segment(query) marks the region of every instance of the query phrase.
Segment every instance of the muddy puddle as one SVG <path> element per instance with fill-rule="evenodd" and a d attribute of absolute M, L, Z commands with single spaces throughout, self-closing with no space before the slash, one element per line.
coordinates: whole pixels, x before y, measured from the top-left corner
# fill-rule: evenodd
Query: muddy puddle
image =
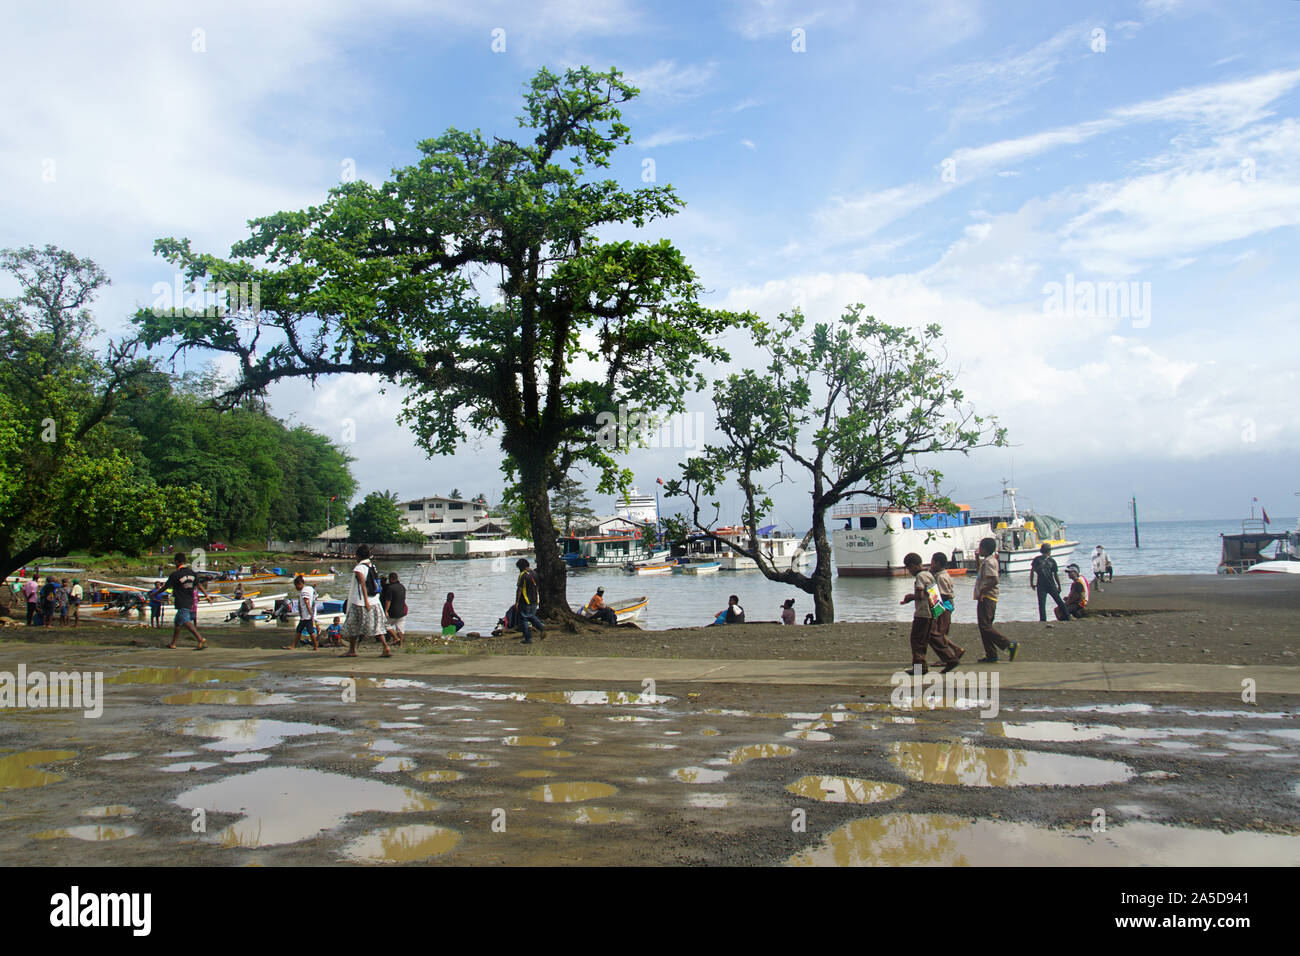
<path fill-rule="evenodd" d="M 576 824 L 600 825 L 629 823 L 635 820 L 636 815 L 631 812 L 598 807 L 576 807 L 565 811 L 560 818 Z"/>
<path fill-rule="evenodd" d="M 612 785 L 598 782 L 572 782 L 541 785 L 528 791 L 528 799 L 544 803 L 564 803 L 579 802 L 607 797 L 618 793 L 618 788 Z"/>
<path fill-rule="evenodd" d="M 906 791 L 903 786 L 886 782 L 836 776 L 805 776 L 787 786 L 787 790 L 796 795 L 827 803 L 864 804 L 885 802 L 898 798 Z"/>
<path fill-rule="evenodd" d="M 448 853 L 461 841 L 461 834 L 454 830 L 432 825 L 414 824 L 384 828 L 369 832 L 349 843 L 342 852 L 345 858 L 356 862 L 377 863 L 411 863 L 425 860 Z"/>
<path fill-rule="evenodd" d="M 38 766 L 69 759 L 77 756 L 76 752 L 63 750 L 42 750 L 21 752 L 0 757 L 0 792 L 5 791 L 41 787 L 63 780 L 62 774 L 42 769 Z"/>
<path fill-rule="evenodd" d="M 890 761 L 910 779 L 925 783 L 977 787 L 1054 786 L 1100 786 L 1124 782 L 1134 777 L 1134 771 L 1125 764 L 1097 758 L 1020 750 L 973 746 L 961 743 L 905 742 L 890 745 Z"/>
<path fill-rule="evenodd" d="M 562 740 L 556 738 L 537 736 L 509 736 L 502 739 L 504 745 L 514 747 L 527 747 L 550 748 L 558 747 Z"/>
<path fill-rule="evenodd" d="M 202 749 L 221 752 L 239 752 L 264 750 L 277 746 L 288 738 L 324 734 L 343 733 L 335 728 L 323 725 L 282 721 L 260 718 L 236 719 L 223 719 L 195 717 L 181 720 L 175 731 L 183 735 L 217 739 L 201 745 Z"/>
<path fill-rule="evenodd" d="M 726 763 L 735 766 L 741 765 L 755 759 L 771 759 L 787 757 L 793 755 L 798 751 L 793 747 L 781 744 L 754 744 L 740 747 L 729 752 L 724 759 Z"/>
<path fill-rule="evenodd" d="M 207 814 L 222 813 L 240 814 L 241 818 L 206 838 L 225 847 L 251 848 L 296 843 L 340 826 L 352 814 L 370 811 L 397 813 L 431 811 L 438 808 L 438 802 L 414 789 L 322 771 L 296 768 L 263 768 L 192 788 L 179 795 L 173 802 L 186 809 L 203 809 Z"/>
<path fill-rule="evenodd" d="M 1300 837 L 1245 832 L 1225 833 L 1136 821 L 1110 826 L 1106 832 L 1053 830 L 1028 824 L 936 814 L 889 814 L 856 820 L 833 831 L 818 846 L 797 853 L 787 861 L 790 865 L 850 866 L 1134 866 L 1150 864 L 1154 859 L 1168 866 L 1203 866 L 1208 859 L 1216 866 L 1293 866 L 1300 857 Z"/>
<path fill-rule="evenodd" d="M 412 778 L 428 783 L 441 783 L 454 782 L 464 778 L 465 774 L 459 771 L 442 769 L 431 769 L 414 773 Z"/>
<path fill-rule="evenodd" d="M 92 807 L 84 811 L 79 815 L 95 819 L 132 817 L 137 812 L 133 807 L 120 805 L 108 805 Z"/>
<path fill-rule="evenodd" d="M 282 694 L 267 693 L 253 690 L 209 690 L 205 689 L 180 693 L 163 697 L 163 703 L 171 705 L 185 705 L 208 704 L 235 706 L 272 706 L 293 703 L 295 698 Z"/>
<path fill-rule="evenodd" d="M 130 826 L 116 825 L 90 824 L 51 829 L 32 834 L 33 838 L 39 840 L 74 839 L 91 842 L 106 842 L 124 839 L 138 835 L 139 829 Z"/>
<path fill-rule="evenodd" d="M 670 777 L 679 782 L 690 784 L 710 784 L 720 782 L 726 779 L 729 775 L 727 771 L 696 766 L 679 768 L 671 771 Z"/>
<path fill-rule="evenodd" d="M 136 668 L 125 671 L 106 679 L 104 683 L 115 684 L 154 684 L 158 685 L 197 684 L 246 681 L 258 676 L 256 672 L 231 669 L 197 669 L 178 667 L 153 667 L 151 668 Z"/>

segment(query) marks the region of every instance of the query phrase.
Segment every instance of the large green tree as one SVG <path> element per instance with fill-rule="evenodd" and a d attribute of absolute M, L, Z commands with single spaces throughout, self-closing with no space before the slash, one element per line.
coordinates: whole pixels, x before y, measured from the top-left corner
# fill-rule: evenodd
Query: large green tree
<path fill-rule="evenodd" d="M 0 346 L 6 359 L 0 366 L 0 572 L 6 575 L 39 557 L 60 557 L 75 549 L 136 552 L 168 536 L 201 533 L 202 489 L 190 483 L 162 489 L 113 438 L 112 417 L 123 398 L 140 389 L 153 370 L 149 362 L 137 356 L 134 344 L 108 341 L 98 355 L 91 345 L 97 330 L 89 307 L 109 277 L 93 262 L 52 246 L 0 250 L 0 269 L 18 285 L 19 295 L 0 300 Z"/>
<path fill-rule="evenodd" d="M 360 180 L 336 187 L 321 205 L 253 220 L 251 236 L 224 258 L 195 252 L 188 240 L 160 239 L 155 249 L 197 283 L 249 283 L 257 308 L 213 317 L 162 310 L 137 315 L 144 341 L 226 353 L 237 357 L 241 378 L 229 397 L 256 393 L 278 380 L 365 372 L 405 387 L 407 421 L 428 453 L 449 454 L 472 433 L 496 435 L 528 518 L 538 560 L 544 615 L 567 615 L 566 584 L 548 494 L 575 463 L 585 460 L 601 470 L 603 491 L 621 478 L 608 445 L 596 440 L 600 415 L 620 407 L 676 412 L 689 388 L 705 385 L 698 363 L 726 359 L 715 338 L 739 317 L 699 305 L 700 283 L 680 252 L 668 242 L 604 241 L 600 231 L 616 224 L 643 227 L 683 206 L 671 186 L 645 185 L 632 189 L 596 176 L 619 146 L 632 142 L 618 108 L 637 94 L 616 69 L 603 73 L 584 68 L 538 72 L 526 90 L 518 138 L 452 129 L 419 145 L 421 158 L 378 186 Z"/>
<path fill-rule="evenodd" d="M 690 522 L 701 532 L 754 560 L 766 578 L 793 586 L 812 595 L 818 623 L 834 622 L 832 554 L 825 520 L 835 504 L 857 496 L 875 497 L 903 507 L 924 506 L 952 510 L 952 501 L 936 492 L 944 475 L 929 463 L 931 456 L 1005 443 L 1005 430 L 974 413 L 945 363 L 940 327 L 932 325 L 918 331 L 882 323 L 852 305 L 838 321 L 815 323 L 808 329 L 800 311 L 780 315 L 775 323 L 755 325 L 756 342 L 772 357 L 765 371 L 746 370 L 715 384 L 714 402 L 723 443 L 680 465 L 681 476 L 668 483 L 667 493 L 691 499 Z M 811 526 L 802 545 L 814 544 L 816 562 L 810 574 L 791 566 L 777 567 L 761 548 L 757 530 L 773 507 L 764 475 L 799 472 L 808 483 L 811 500 Z M 714 532 L 718 519 L 717 489 L 732 478 L 743 492 L 746 540 L 723 539 Z"/>

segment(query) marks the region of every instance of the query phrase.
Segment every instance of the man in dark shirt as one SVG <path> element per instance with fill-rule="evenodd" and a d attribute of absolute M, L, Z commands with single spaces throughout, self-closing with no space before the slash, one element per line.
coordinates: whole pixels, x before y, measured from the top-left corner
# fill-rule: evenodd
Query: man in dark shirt
<path fill-rule="evenodd" d="M 41 604 L 41 612 L 44 626 L 53 626 L 54 620 L 57 586 L 53 578 L 49 576 L 40 592 Z"/>
<path fill-rule="evenodd" d="M 1030 571 L 1030 586 L 1036 587 L 1040 620 L 1046 623 L 1046 599 L 1050 595 L 1055 603 L 1057 609 L 1065 614 L 1060 620 L 1069 620 L 1069 612 L 1061 598 L 1061 585 L 1056 561 L 1051 556 L 1051 545 L 1043 544 L 1040 548 L 1040 555 L 1032 561 Z"/>
<path fill-rule="evenodd" d="M 725 613 L 725 623 L 730 624 L 745 623 L 745 613 L 743 607 L 739 605 L 738 596 L 732 594 L 729 598 L 729 603 Z"/>
<path fill-rule="evenodd" d="M 389 631 L 392 642 L 400 646 L 404 638 L 404 629 L 407 612 L 405 586 L 401 584 L 397 572 L 391 572 L 381 589 L 380 602 L 389 621 Z"/>
<path fill-rule="evenodd" d="M 210 604 L 212 599 L 203 588 L 196 571 L 192 567 L 188 566 L 183 552 L 177 552 L 174 559 L 176 567 L 165 583 L 164 588 L 172 592 L 174 607 L 174 623 L 172 640 L 168 647 L 175 650 L 181 627 L 185 627 L 196 638 L 198 651 L 206 648 L 206 642 L 196 627 L 198 593 L 202 593 Z"/>

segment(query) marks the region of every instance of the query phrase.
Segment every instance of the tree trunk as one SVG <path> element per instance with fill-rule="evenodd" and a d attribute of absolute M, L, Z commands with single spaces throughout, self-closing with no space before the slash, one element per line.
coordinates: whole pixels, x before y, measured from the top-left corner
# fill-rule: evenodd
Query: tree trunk
<path fill-rule="evenodd" d="M 813 595 L 816 620 L 817 624 L 829 624 L 835 621 L 833 598 L 833 580 L 830 543 L 826 533 L 825 520 L 826 507 L 814 504 L 812 533 L 818 560 L 813 572 L 814 586 Z"/>
<path fill-rule="evenodd" d="M 528 515 L 537 562 L 536 573 L 541 604 L 539 613 L 544 620 L 570 619 L 574 615 L 567 601 L 567 565 L 561 557 L 547 493 L 544 470 L 521 467 L 520 490 Z"/>

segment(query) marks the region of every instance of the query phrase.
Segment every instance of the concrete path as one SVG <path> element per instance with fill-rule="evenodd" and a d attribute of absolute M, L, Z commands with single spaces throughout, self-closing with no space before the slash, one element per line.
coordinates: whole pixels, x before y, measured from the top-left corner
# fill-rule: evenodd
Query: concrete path
<path fill-rule="evenodd" d="M 471 679 L 535 679 L 574 683 L 595 681 L 722 684 L 765 684 L 791 686 L 889 687 L 898 666 L 874 661 L 706 660 L 647 658 L 588 658 L 399 653 L 387 660 L 368 649 L 356 659 L 341 659 L 335 650 L 315 652 L 209 648 L 200 654 L 189 647 L 176 650 L 41 644 L 0 643 L 0 670 L 14 673 L 19 662 L 31 669 L 106 667 L 114 669 L 161 666 L 254 668 L 282 673 L 313 673 L 418 676 Z M 1269 695 L 1300 695 L 1300 667 L 1150 663 L 1121 664 L 1023 661 L 996 665 L 1001 689 L 1133 693 L 1151 692 L 1241 694 L 1243 679 L 1253 679 L 1259 699 Z M 993 671 L 993 665 L 976 665 L 961 670 Z"/>

